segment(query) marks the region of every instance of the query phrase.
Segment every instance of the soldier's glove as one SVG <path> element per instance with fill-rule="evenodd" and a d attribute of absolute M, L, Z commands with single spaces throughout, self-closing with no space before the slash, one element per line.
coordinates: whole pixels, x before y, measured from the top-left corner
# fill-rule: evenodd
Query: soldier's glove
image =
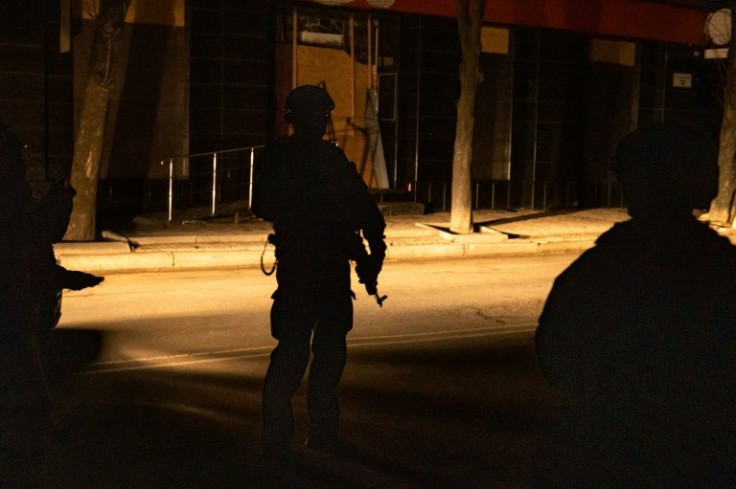
<path fill-rule="evenodd" d="M 378 274 L 380 270 L 376 266 L 375 260 L 370 255 L 366 255 L 357 261 L 356 262 L 356 271 L 360 283 L 364 284 L 368 293 L 372 295 L 376 293 L 377 281 Z"/>
<path fill-rule="evenodd" d="M 356 261 L 356 271 L 360 283 L 364 284 L 365 287 L 368 294 L 375 296 L 377 302 L 380 307 L 387 298 L 387 296 L 379 296 L 377 289 L 377 278 L 382 266 L 382 258 L 380 258 L 367 254 Z"/>

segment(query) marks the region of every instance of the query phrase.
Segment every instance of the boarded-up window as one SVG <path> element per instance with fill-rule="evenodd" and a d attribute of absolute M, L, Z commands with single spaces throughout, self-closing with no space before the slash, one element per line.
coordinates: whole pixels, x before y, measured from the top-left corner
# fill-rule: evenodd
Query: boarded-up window
<path fill-rule="evenodd" d="M 591 61 L 595 62 L 610 63 L 632 67 L 636 65 L 636 44 L 632 42 L 605 40 L 601 39 L 593 39 L 591 46 Z"/>

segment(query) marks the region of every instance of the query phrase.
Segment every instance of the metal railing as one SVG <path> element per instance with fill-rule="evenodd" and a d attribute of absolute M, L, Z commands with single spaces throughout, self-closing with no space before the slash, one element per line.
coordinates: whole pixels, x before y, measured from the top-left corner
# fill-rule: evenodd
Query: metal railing
<path fill-rule="evenodd" d="M 471 189 L 472 193 L 472 206 L 475 210 L 482 209 L 511 208 L 511 181 L 503 181 L 473 181 Z M 431 205 L 432 210 L 438 212 L 449 212 L 451 204 L 451 182 L 439 181 L 423 181 L 414 183 L 414 202 L 422 201 Z"/>
<path fill-rule="evenodd" d="M 472 206 L 473 210 L 486 209 L 509 209 L 516 207 L 535 209 L 547 209 L 551 207 L 569 209 L 578 207 L 582 204 L 599 207 L 624 207 L 625 203 L 620 183 L 610 178 L 603 181 L 583 183 L 576 181 L 554 182 L 540 181 L 472 180 Z M 419 181 L 412 184 L 414 202 L 423 202 L 431 206 L 432 211 L 441 212 L 450 212 L 451 200 L 451 183 L 446 181 Z"/>
<path fill-rule="evenodd" d="M 200 204 L 207 199 L 211 218 L 217 214 L 217 205 L 223 195 L 228 194 L 231 201 L 247 198 L 248 209 L 252 208 L 254 169 L 257 154 L 265 145 L 258 145 L 223 150 L 167 157 L 159 162 L 163 166 L 168 165 L 168 185 L 167 206 L 169 223 L 174 219 L 175 180 L 187 180 L 184 189 L 188 188 L 188 205 Z M 587 205 L 606 207 L 620 207 L 625 205 L 620 185 L 609 177 L 603 181 L 584 184 L 574 181 L 560 182 L 493 180 L 473 180 L 472 185 L 472 209 L 488 209 L 522 207 L 545 209 L 549 207 L 577 208 L 583 200 Z M 446 181 L 421 181 L 409 186 L 415 202 L 428 203 L 434 212 L 446 212 L 450 210 L 451 200 L 451 183 Z M 177 173 L 177 164 L 182 164 L 181 168 Z M 247 196 L 242 194 L 247 187 Z"/>
<path fill-rule="evenodd" d="M 169 222 L 173 221 L 174 197 L 174 183 L 175 179 L 199 180 L 211 180 L 206 190 L 192 190 L 190 185 L 189 199 L 191 204 L 193 194 L 205 192 L 209 193 L 210 216 L 215 216 L 217 211 L 217 204 L 225 188 L 235 191 L 237 197 L 239 189 L 247 186 L 247 196 L 248 208 L 252 207 L 254 167 L 257 150 L 263 149 L 264 145 L 257 145 L 209 152 L 180 155 L 165 158 L 160 161 L 161 166 L 168 166 L 168 192 L 167 205 Z M 228 156 L 243 156 L 247 157 L 247 161 L 237 158 L 225 165 L 223 160 Z M 194 172 L 190 172 L 193 160 L 199 163 L 196 167 Z M 247 182 L 243 182 L 241 175 L 247 169 Z M 178 162 L 182 165 L 177 177 L 176 166 Z"/>

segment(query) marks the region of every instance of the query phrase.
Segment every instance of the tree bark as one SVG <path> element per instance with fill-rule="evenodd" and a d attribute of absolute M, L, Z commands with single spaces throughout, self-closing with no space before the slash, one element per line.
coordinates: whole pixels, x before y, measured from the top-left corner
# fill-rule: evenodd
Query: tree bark
<path fill-rule="evenodd" d="M 736 35 L 731 37 L 729 44 L 724 92 L 723 115 L 720 134 L 718 163 L 719 169 L 719 175 L 718 194 L 711 204 L 709 215 L 710 222 L 721 226 L 732 227 L 736 216 L 735 202 L 734 195 L 736 191 L 736 62 Z"/>
<path fill-rule="evenodd" d="M 95 239 L 96 196 L 100 162 L 105 133 L 107 111 L 122 39 L 122 32 L 125 17 L 130 0 L 100 0 L 99 11 L 97 16 L 95 36 L 89 76 L 86 84 L 79 122 L 76 133 L 71 172 L 71 184 L 77 192 L 68 228 L 64 240 L 86 241 Z"/>
<path fill-rule="evenodd" d="M 482 79 L 478 64 L 480 52 L 480 36 L 486 0 L 455 0 L 462 56 L 459 73 L 460 81 L 460 96 L 457 106 L 457 115 L 456 134 L 453 157 L 451 213 L 450 220 L 450 231 L 460 234 L 468 234 L 473 232 L 472 209 L 471 166 L 473 154 L 473 136 L 475 120 L 474 116 L 476 100 L 477 88 Z"/>

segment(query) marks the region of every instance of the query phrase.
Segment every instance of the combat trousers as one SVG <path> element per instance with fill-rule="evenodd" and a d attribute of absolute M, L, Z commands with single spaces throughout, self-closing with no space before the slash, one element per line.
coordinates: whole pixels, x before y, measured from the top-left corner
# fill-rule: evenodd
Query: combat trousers
<path fill-rule="evenodd" d="M 333 440 L 339 435 L 339 406 L 337 390 L 346 362 L 346 335 L 352 326 L 353 312 L 349 284 L 349 270 L 346 263 L 337 270 L 333 269 L 342 279 L 327 282 L 333 286 L 307 288 L 290 286 L 296 283 L 283 275 L 290 269 L 280 270 L 279 288 L 275 294 L 271 314 L 272 332 L 278 343 L 271 355 L 271 361 L 265 378 L 263 394 L 263 444 L 266 449 L 279 450 L 290 446 L 294 423 L 291 401 L 309 365 L 308 383 L 309 435 L 310 440 Z"/>

